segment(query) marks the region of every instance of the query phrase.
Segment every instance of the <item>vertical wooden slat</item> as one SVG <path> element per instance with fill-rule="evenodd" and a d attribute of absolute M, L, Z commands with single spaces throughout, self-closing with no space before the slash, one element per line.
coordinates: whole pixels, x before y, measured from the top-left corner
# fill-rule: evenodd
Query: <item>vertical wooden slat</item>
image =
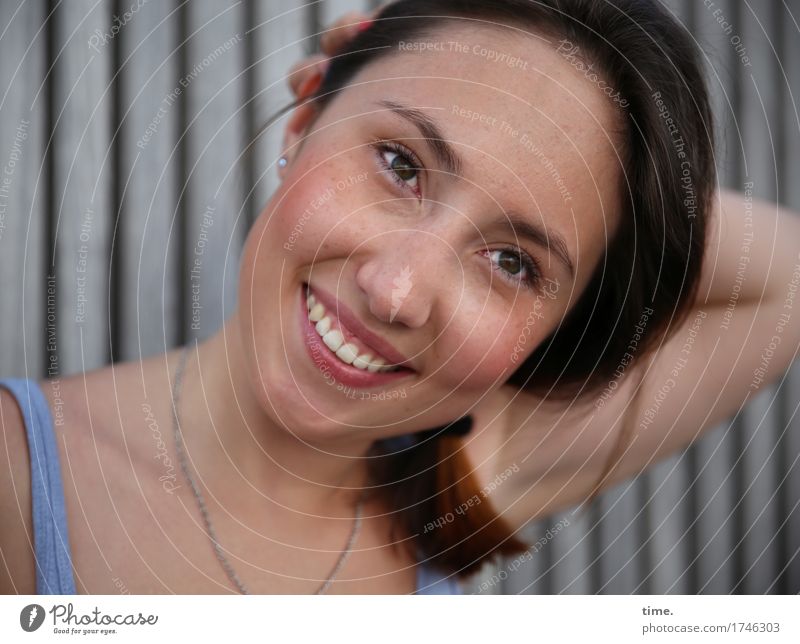
<path fill-rule="evenodd" d="M 732 484 L 730 467 L 738 455 L 734 449 L 733 428 L 726 421 L 707 433 L 703 439 L 691 448 L 696 451 L 696 481 L 698 514 L 696 518 L 697 534 L 697 587 L 692 591 L 707 594 L 729 593 L 736 582 L 732 557 L 737 539 L 736 535 L 737 527 L 733 519 L 733 507 L 739 502 Z"/>
<path fill-rule="evenodd" d="M 111 4 L 108 0 L 94 3 L 86 2 L 63 3 L 59 8 L 58 30 L 55 35 L 56 51 L 60 51 L 54 67 L 54 103 L 57 119 L 53 140 L 55 203 L 57 220 L 56 259 L 59 282 L 58 305 L 59 349 L 63 351 L 61 366 L 65 374 L 91 370 L 108 363 L 108 253 L 109 227 L 113 221 L 109 187 L 111 183 L 109 158 L 111 95 L 109 91 L 111 56 L 106 44 L 93 49 L 89 44 L 96 33 L 109 37 L 112 26 Z"/>
<path fill-rule="evenodd" d="M 800 497 L 800 413 L 800 362 L 795 361 L 787 375 L 787 384 L 782 402 L 786 424 L 779 451 L 783 456 L 783 469 L 784 474 L 781 515 L 786 521 L 781 536 L 781 563 L 784 567 L 778 592 L 795 594 L 800 592 L 800 508 L 797 504 Z M 783 31 L 781 59 L 783 72 L 786 76 L 783 97 L 784 106 L 782 127 L 785 140 L 784 155 L 779 168 L 780 193 L 784 204 L 800 211 L 800 182 L 796 180 L 797 163 L 800 158 L 800 68 L 794 62 L 800 59 L 800 8 L 794 3 L 781 8 L 779 22 Z"/>
<path fill-rule="evenodd" d="M 239 1 L 214 2 L 210 0 L 196 0 L 188 4 L 189 40 L 185 67 L 179 70 L 178 83 L 185 87 L 188 111 L 183 135 L 188 138 L 186 164 L 186 191 L 182 198 L 188 225 L 182 279 L 183 306 L 190 312 L 188 333 L 191 338 L 204 339 L 216 332 L 233 310 L 237 293 L 239 234 L 236 229 L 243 203 L 242 166 L 239 160 L 245 139 L 241 111 L 245 51 L 241 17 L 242 7 Z"/>
<path fill-rule="evenodd" d="M 47 94 L 40 91 L 46 74 L 45 45 L 46 32 L 44 28 L 36 37 L 32 27 L 43 25 L 45 19 L 44 6 L 31 2 L 0 3 L 0 104 L 0 235 L 0 272 L 4 277 L 3 296 L 0 300 L 0 375 L 37 378 L 47 375 L 46 312 L 47 283 L 44 267 L 46 215 L 43 206 L 48 188 L 48 178 L 43 161 L 43 148 L 46 137 Z"/>
<path fill-rule="evenodd" d="M 782 40 L 783 48 L 781 63 L 782 70 L 786 77 L 784 81 L 789 84 L 784 90 L 784 101 L 783 122 L 780 126 L 785 137 L 784 157 L 779 168 L 782 202 L 795 209 L 800 209 L 800 182 L 796 180 L 797 163 L 800 158 L 800 67 L 794 62 L 800 59 L 800 7 L 795 3 L 782 8 L 779 12 L 779 21 L 784 32 Z"/>
<path fill-rule="evenodd" d="M 791 397 L 793 380 L 788 372 L 778 391 L 777 412 L 779 436 L 776 446 L 776 467 L 775 474 L 778 486 L 775 502 L 778 512 L 776 529 L 772 548 L 775 552 L 775 579 L 767 588 L 767 592 L 784 594 L 788 592 L 788 580 L 786 564 L 791 557 L 788 539 L 788 521 L 791 510 L 791 492 L 786 484 L 792 457 L 787 450 L 789 423 L 789 417 L 787 413 L 787 399 Z M 786 48 L 784 37 L 783 22 L 786 18 L 786 11 L 782 8 L 772 11 L 771 22 L 767 27 L 778 64 L 773 65 L 773 69 L 778 115 L 778 122 L 772 126 L 781 129 L 780 136 L 775 137 L 775 149 L 777 161 L 777 199 L 783 203 L 787 202 L 785 192 L 787 181 L 786 169 L 787 155 L 793 132 L 785 129 L 787 111 L 791 109 L 789 105 L 789 83 L 785 68 L 780 62 L 785 60 Z"/>
<path fill-rule="evenodd" d="M 642 577 L 644 552 L 641 546 L 641 519 L 644 515 L 644 496 L 643 481 L 638 477 L 619 484 L 602 495 L 598 500 L 601 514 L 598 537 L 600 544 L 600 586 L 598 591 L 603 594 L 627 594 L 633 592 Z"/>
<path fill-rule="evenodd" d="M 775 493 L 778 486 L 776 478 L 778 459 L 775 449 L 780 431 L 775 385 L 761 388 L 742 412 L 742 424 L 746 428 L 742 470 L 746 492 L 743 501 L 744 518 L 743 539 L 744 578 L 740 593 L 764 593 L 773 582 L 778 569 L 773 539 L 779 522 Z M 771 9 L 776 6 L 771 3 L 746 3 L 741 10 L 741 46 L 745 47 L 752 66 L 747 66 L 734 49 L 743 83 L 742 121 L 747 125 L 743 131 L 744 149 L 747 171 L 754 184 L 754 196 L 769 199 L 776 199 L 776 180 L 775 137 L 780 134 L 775 130 L 779 122 L 774 70 L 776 62 L 767 30 L 772 22 Z"/>
<path fill-rule="evenodd" d="M 780 550 L 781 555 L 778 563 L 781 567 L 776 585 L 770 592 L 785 594 L 800 594 L 800 492 L 800 418 L 800 397 L 795 392 L 800 391 L 800 364 L 796 361 L 787 373 L 786 386 L 787 394 L 783 398 L 783 415 L 787 420 L 784 437 L 779 448 L 784 457 L 785 466 L 783 484 L 784 490 L 780 518 L 785 522 L 781 529 Z"/>
<path fill-rule="evenodd" d="M 178 307 L 182 297 L 177 287 L 177 228 L 173 227 L 176 214 L 177 174 L 176 142 L 179 125 L 178 102 L 188 100 L 182 93 L 176 61 L 176 28 L 177 14 L 174 2 L 146 4 L 120 34 L 123 66 L 121 87 L 122 127 L 119 135 L 120 177 L 123 193 L 118 243 L 123 245 L 120 287 L 114 296 L 121 300 L 120 324 L 122 331 L 122 346 L 118 348 L 122 359 L 136 359 L 165 351 L 178 342 Z"/>
<path fill-rule="evenodd" d="M 553 555 L 554 568 L 552 573 L 553 581 L 553 594 L 588 594 L 594 591 L 591 574 L 592 554 L 590 542 L 593 537 L 592 528 L 592 514 L 573 508 L 560 514 L 554 518 L 554 525 L 561 521 L 565 522 L 566 527 L 559 531 L 557 538 L 553 539 L 551 544 Z"/>
<path fill-rule="evenodd" d="M 683 594 L 691 592 L 689 586 L 690 579 L 686 572 L 691 564 L 688 528 L 693 518 L 688 511 L 691 492 L 686 451 L 653 466 L 646 475 L 648 495 L 646 504 L 647 566 L 646 574 L 649 584 L 648 594 Z"/>
<path fill-rule="evenodd" d="M 744 462 L 741 456 L 745 449 L 745 436 L 744 417 L 740 412 L 732 421 L 733 456 L 729 462 L 730 477 L 726 479 L 726 485 L 731 491 L 734 502 L 729 519 L 735 532 L 732 536 L 733 547 L 728 554 L 727 560 L 731 566 L 732 584 L 729 591 L 736 587 L 743 578 L 745 570 L 745 557 L 740 527 L 746 522 L 745 507 L 742 501 L 745 494 L 744 474 Z M 738 126 L 731 148 L 736 150 L 737 165 L 732 170 L 732 187 L 739 189 L 750 179 L 745 141 L 743 131 L 746 126 L 746 114 L 743 109 L 747 89 L 741 69 L 737 64 L 734 49 L 727 43 L 728 59 L 734 71 L 730 93 L 734 99 L 733 104 Z M 743 7 L 740 3 L 732 3 L 730 7 L 730 19 L 737 28 L 737 36 L 741 30 Z"/>
<path fill-rule="evenodd" d="M 776 502 L 778 454 L 775 450 L 779 430 L 778 411 L 774 386 L 770 387 L 752 401 L 743 413 L 746 432 L 745 451 L 743 455 L 746 493 L 742 500 L 745 517 L 744 525 L 739 526 L 745 565 L 743 584 L 740 592 L 751 594 L 762 594 L 772 585 L 778 572 L 777 550 L 774 546 L 774 539 L 779 523 L 779 509 Z"/>
<path fill-rule="evenodd" d="M 243 200 L 243 222 L 240 228 L 241 244 L 242 246 L 260 208 L 255 188 L 257 181 L 252 147 L 258 126 L 258 119 L 256 97 L 258 91 L 257 84 L 256 70 L 258 63 L 258 14 L 257 3 L 252 0 L 243 0 L 240 13 L 241 25 L 240 29 L 243 35 L 242 107 L 241 118 L 244 146 L 240 160 L 242 170 Z"/>

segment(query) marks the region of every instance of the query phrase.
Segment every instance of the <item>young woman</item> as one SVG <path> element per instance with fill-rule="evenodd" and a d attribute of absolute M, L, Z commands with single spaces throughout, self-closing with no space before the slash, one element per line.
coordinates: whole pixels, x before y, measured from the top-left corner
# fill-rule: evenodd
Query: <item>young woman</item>
<path fill-rule="evenodd" d="M 696 49 L 682 28 L 654 1 L 401 0 L 385 6 L 365 30 L 341 26 L 325 41 L 332 57 L 323 77 L 316 59 L 292 75 L 300 96 L 288 121 L 278 171 L 282 182 L 249 233 L 241 263 L 238 309 L 211 339 L 140 362 L 120 364 L 60 381 L 57 397 L 49 381 L 5 380 L 1 389 L 4 463 L 0 476 L 2 588 L 16 593 L 400 593 L 459 592 L 458 582 L 492 556 L 526 551 L 516 531 L 528 521 L 579 502 L 684 446 L 746 402 L 765 346 L 773 349 L 761 382 L 774 380 L 789 366 L 800 340 L 800 324 L 785 312 L 798 261 L 798 219 L 765 203 L 746 209 L 740 195 L 715 191 L 712 115 Z M 742 256 L 747 256 L 747 280 L 735 281 Z"/>

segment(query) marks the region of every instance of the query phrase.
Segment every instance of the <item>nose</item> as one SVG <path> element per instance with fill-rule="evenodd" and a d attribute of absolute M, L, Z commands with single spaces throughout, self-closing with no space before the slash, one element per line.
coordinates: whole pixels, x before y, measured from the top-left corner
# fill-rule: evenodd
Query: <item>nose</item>
<path fill-rule="evenodd" d="M 460 269 L 457 254 L 443 239 L 430 231 L 415 229 L 404 231 L 395 231 L 382 235 L 356 273 L 356 283 L 366 296 L 370 311 L 380 320 L 387 323 L 400 323 L 410 328 L 420 328 L 428 322 L 436 306 L 442 304 L 449 294 L 458 289 Z"/>

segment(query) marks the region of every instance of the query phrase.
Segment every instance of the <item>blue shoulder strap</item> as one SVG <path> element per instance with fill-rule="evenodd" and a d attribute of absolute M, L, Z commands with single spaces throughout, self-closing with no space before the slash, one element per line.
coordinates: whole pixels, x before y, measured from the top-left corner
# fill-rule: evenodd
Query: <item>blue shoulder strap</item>
<path fill-rule="evenodd" d="M 47 401 L 36 380 L 13 378 L 0 379 L 0 384 L 10 390 L 16 399 L 24 419 L 30 456 L 31 478 L 32 518 L 34 534 L 37 594 L 76 594 L 68 537 L 63 485 L 60 471 L 58 447 L 55 441 L 53 422 Z"/>
<path fill-rule="evenodd" d="M 424 563 L 419 563 L 417 567 L 417 590 L 415 594 L 443 594 L 447 595 L 454 594 L 463 594 L 460 584 L 455 576 L 445 577 L 437 571 Z"/>

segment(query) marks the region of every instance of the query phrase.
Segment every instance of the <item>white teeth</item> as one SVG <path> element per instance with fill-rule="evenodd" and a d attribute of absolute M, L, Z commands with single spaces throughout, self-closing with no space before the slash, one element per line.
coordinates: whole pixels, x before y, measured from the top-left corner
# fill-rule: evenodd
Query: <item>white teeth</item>
<path fill-rule="evenodd" d="M 326 315 L 324 306 L 316 300 L 312 293 L 308 293 L 307 298 L 308 317 L 311 322 L 315 323 L 315 329 L 325 343 L 343 363 L 350 364 L 359 369 L 371 372 L 384 372 L 400 370 L 399 368 L 386 365 L 386 361 L 381 357 L 374 358 L 370 352 L 359 356 L 357 344 L 349 343 L 345 344 L 343 334 L 337 329 L 332 329 L 332 322 L 330 317 Z"/>
<path fill-rule="evenodd" d="M 354 359 L 352 363 L 356 368 L 364 370 L 368 368 L 369 362 L 372 358 L 372 354 L 364 354 L 358 356 Z"/>
<path fill-rule="evenodd" d="M 331 322 L 330 318 L 326 316 L 316 323 L 315 327 L 316 331 L 321 337 L 325 335 L 329 331 L 331 326 Z"/>
<path fill-rule="evenodd" d="M 358 348 L 356 345 L 348 343 L 340 347 L 336 352 L 337 357 L 347 364 L 352 364 L 355 359 L 358 355 Z"/>
<path fill-rule="evenodd" d="M 338 330 L 334 329 L 327 332 L 322 338 L 323 342 L 335 353 L 342 345 L 344 341 L 343 334 Z"/>
<path fill-rule="evenodd" d="M 325 308 L 320 304 L 318 303 L 313 305 L 308 314 L 309 318 L 312 322 L 317 322 L 323 318 L 325 314 Z"/>

